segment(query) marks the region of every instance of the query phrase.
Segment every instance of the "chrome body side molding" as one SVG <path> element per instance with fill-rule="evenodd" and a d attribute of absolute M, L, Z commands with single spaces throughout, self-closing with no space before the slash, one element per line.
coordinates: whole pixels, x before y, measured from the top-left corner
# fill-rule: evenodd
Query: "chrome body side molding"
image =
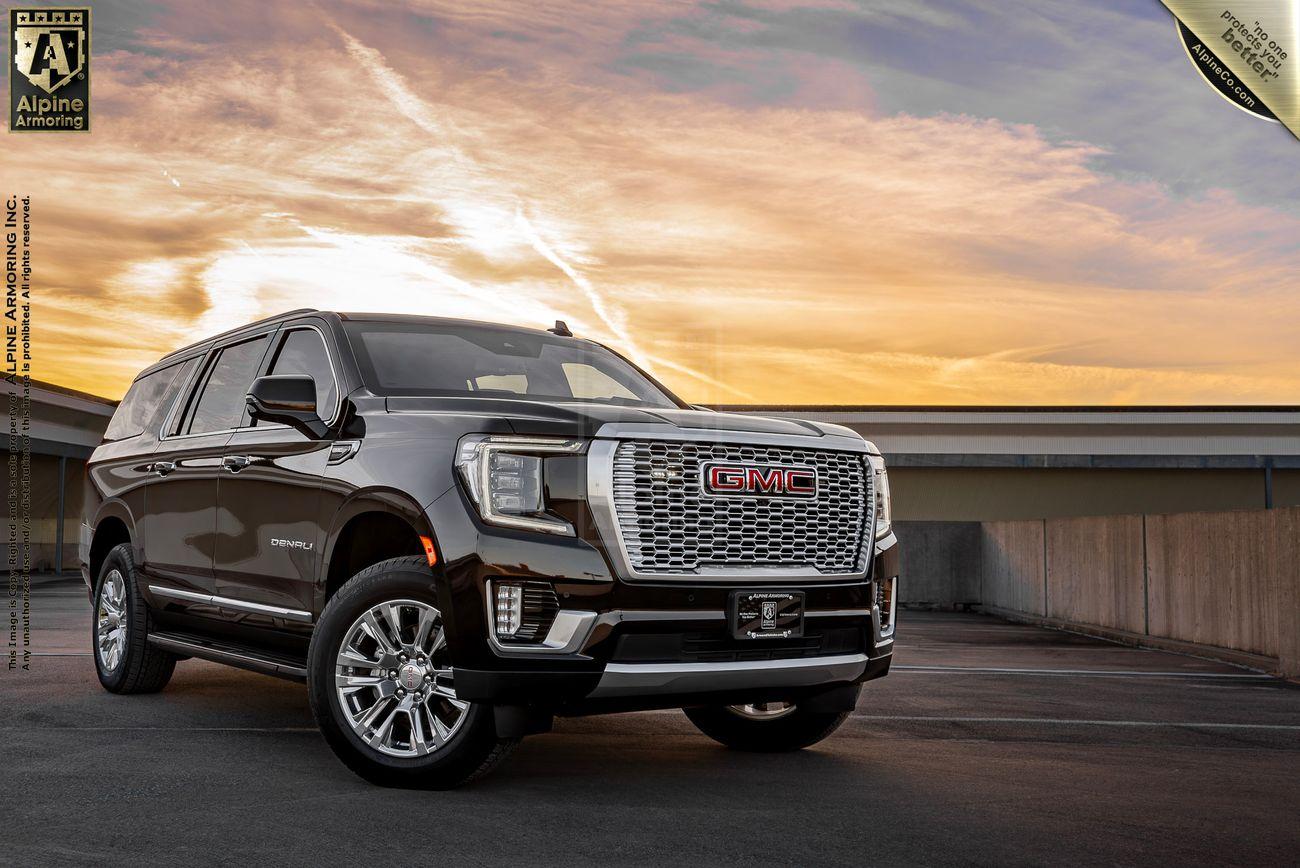
<path fill-rule="evenodd" d="M 226 609 L 270 616 L 303 623 L 313 623 L 314 619 L 310 612 L 285 608 L 178 589 L 149 585 L 150 595 L 165 598 L 169 598 L 191 603 L 203 603 Z"/>

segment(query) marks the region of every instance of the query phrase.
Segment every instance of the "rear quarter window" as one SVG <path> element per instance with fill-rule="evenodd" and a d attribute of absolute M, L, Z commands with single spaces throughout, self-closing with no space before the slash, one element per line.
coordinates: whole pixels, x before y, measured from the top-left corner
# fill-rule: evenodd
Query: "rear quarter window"
<path fill-rule="evenodd" d="M 172 387 L 179 379 L 178 374 L 184 369 L 188 370 L 191 362 L 173 365 L 154 371 L 139 378 L 133 383 L 112 417 L 103 435 L 106 441 L 122 440 L 142 434 L 157 421 L 163 407 L 176 393 Z"/>

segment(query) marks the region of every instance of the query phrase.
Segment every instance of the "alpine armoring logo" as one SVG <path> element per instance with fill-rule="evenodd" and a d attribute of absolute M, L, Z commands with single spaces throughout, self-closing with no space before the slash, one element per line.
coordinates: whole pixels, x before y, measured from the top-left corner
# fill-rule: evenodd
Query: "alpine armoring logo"
<path fill-rule="evenodd" d="M 802 466 L 742 464 L 741 463 L 706 463 L 701 469 L 701 484 L 705 492 L 717 496 L 767 497 L 808 499 L 815 498 L 817 493 L 817 472 L 815 468 Z"/>
<path fill-rule="evenodd" d="M 76 9 L 43 7 L 32 9 L 10 9 L 7 59 L 9 67 L 9 131 L 14 132 L 89 132 L 90 60 L 91 13 L 90 7 Z"/>

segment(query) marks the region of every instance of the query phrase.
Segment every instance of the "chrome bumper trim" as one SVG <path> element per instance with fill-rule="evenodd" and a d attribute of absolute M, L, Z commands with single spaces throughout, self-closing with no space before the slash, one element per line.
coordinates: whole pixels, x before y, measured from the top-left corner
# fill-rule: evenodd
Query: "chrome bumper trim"
<path fill-rule="evenodd" d="M 790 446 L 800 448 L 821 449 L 872 454 L 874 449 L 861 437 L 810 431 L 806 434 L 786 433 L 782 434 L 742 431 L 726 428 L 724 423 L 718 427 L 685 428 L 666 423 L 604 423 L 596 433 L 596 438 L 617 440 L 628 439 L 652 439 L 756 445 Z"/>
<path fill-rule="evenodd" d="M 598 612 L 590 611 L 559 609 L 545 637 L 539 642 L 502 643 L 495 633 L 495 608 L 494 583 L 490 581 L 486 584 L 485 612 L 487 620 L 487 634 L 492 650 L 500 657 L 528 657 L 578 654 L 586 644 L 598 622 Z"/>
<path fill-rule="evenodd" d="M 588 698 L 597 699 L 662 694 L 695 693 L 780 687 L 809 687 L 839 682 L 851 682 L 864 674 L 869 658 L 865 653 L 814 658 L 782 660 L 705 663 L 637 664 L 608 664 L 597 686 Z"/>

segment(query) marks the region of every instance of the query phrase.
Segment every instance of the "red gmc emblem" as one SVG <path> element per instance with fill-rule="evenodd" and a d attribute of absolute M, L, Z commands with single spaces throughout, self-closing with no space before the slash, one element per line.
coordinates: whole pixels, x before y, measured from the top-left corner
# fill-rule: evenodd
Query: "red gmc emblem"
<path fill-rule="evenodd" d="M 817 473 L 815 468 L 774 465 L 757 465 L 722 463 L 708 463 L 701 468 L 701 482 L 705 492 L 716 495 L 785 497 L 790 498 L 815 498 L 817 491 Z"/>

